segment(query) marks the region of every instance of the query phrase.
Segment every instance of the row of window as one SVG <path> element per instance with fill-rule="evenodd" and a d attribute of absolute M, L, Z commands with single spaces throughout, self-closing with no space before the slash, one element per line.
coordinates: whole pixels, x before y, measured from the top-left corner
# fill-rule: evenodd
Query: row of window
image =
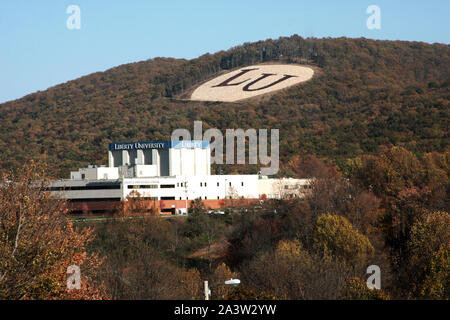
<path fill-rule="evenodd" d="M 290 189 L 288 190 L 297 189 L 312 189 L 312 186 L 310 185 L 286 185 L 285 184 L 284 189 Z"/>
<path fill-rule="evenodd" d="M 151 185 L 128 185 L 128 189 L 154 189 L 158 188 L 158 186 L 157 184 L 153 184 Z M 175 185 L 173 184 L 162 184 L 161 183 L 160 188 L 175 188 Z"/>
<path fill-rule="evenodd" d="M 160 200 L 176 200 L 176 197 L 174 196 L 162 196 Z M 158 197 L 142 197 L 139 199 L 146 200 L 158 200 Z M 202 197 L 200 197 L 201 199 L 208 200 L 208 197 L 206 196 Z M 183 197 L 179 197 L 179 200 L 185 200 Z M 219 195 L 218 197 L 217 195 L 217 199 L 220 199 Z M 186 200 L 188 200 L 189 200 L 189 197 L 187 197 Z"/>
<path fill-rule="evenodd" d="M 154 184 L 152 185 L 128 185 L 128 189 L 154 189 L 158 188 L 158 185 Z"/>
<path fill-rule="evenodd" d="M 52 187 L 46 188 L 45 191 L 64 191 L 85 190 L 103 190 L 120 189 L 122 185 L 118 184 L 111 184 L 109 185 L 96 185 L 76 186 L 72 186 Z"/>
<path fill-rule="evenodd" d="M 207 187 L 207 183 L 206 182 L 202 183 L 204 182 L 200 182 L 200 187 Z M 220 185 L 219 182 L 217 182 L 217 187 L 221 186 Z M 244 182 L 241 182 L 241 186 L 244 186 Z M 229 182 L 229 186 L 232 186 L 232 184 L 233 183 Z"/>
<path fill-rule="evenodd" d="M 156 184 L 152 184 L 154 185 L 128 185 L 128 189 L 154 189 L 158 188 L 158 185 Z M 161 183 L 160 188 L 175 188 L 175 184 L 162 184 Z M 207 187 L 207 182 L 200 182 L 200 187 Z M 184 185 L 184 183 L 177 183 L 176 187 L 183 187 Z M 221 186 L 220 185 L 219 181 L 218 183 L 217 181 L 217 187 Z M 244 186 L 244 182 L 241 182 L 241 186 L 243 187 Z M 230 181 L 229 184 L 230 188 L 232 185 L 232 184 Z"/>

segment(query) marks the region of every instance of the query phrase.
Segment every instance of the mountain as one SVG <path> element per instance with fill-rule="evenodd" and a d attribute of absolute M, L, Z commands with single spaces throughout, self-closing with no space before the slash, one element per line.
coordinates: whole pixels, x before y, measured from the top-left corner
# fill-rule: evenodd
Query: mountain
<path fill-rule="evenodd" d="M 280 128 L 280 159 L 284 164 L 295 155 L 312 154 L 332 160 L 339 165 L 346 159 L 373 153 L 382 145 L 394 145 L 403 146 L 417 154 L 434 151 L 441 152 L 449 148 L 449 106 L 450 50 L 448 45 L 413 42 L 339 38 L 307 39 L 295 36 L 249 43 L 212 54 L 207 54 L 192 60 L 160 58 L 122 65 L 103 72 L 94 73 L 0 105 L 0 169 L 20 167 L 27 159 L 46 159 L 56 176 L 67 177 L 70 170 L 89 164 L 107 163 L 107 146 L 112 141 L 155 140 L 168 140 L 173 129 L 186 128 L 192 132 L 194 120 L 203 120 L 203 128 L 235 129 L 240 128 Z M 226 70 L 273 61 L 280 63 L 293 63 L 314 66 L 319 72 L 309 81 L 277 92 L 269 96 L 232 103 L 210 102 L 196 102 L 183 99 L 195 86 Z M 221 171 L 257 172 L 255 166 L 224 166 Z"/>

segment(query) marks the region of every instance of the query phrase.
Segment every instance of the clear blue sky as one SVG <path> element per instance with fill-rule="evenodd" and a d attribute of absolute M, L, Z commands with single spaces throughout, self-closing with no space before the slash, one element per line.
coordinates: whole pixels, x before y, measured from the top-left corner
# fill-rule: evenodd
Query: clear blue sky
<path fill-rule="evenodd" d="M 297 34 L 303 37 L 361 37 L 381 39 L 450 43 L 450 0 L 409 1 L 405 0 L 326 0 L 322 1 L 284 0 L 143 0 L 114 1 L 98 0 L 26 0 L 0 0 L 0 103 L 19 98 L 27 94 L 98 71 L 103 71 L 117 65 L 144 60 L 159 56 L 191 59 L 208 52 L 213 53 L 242 43 Z M 381 8 L 381 30 L 369 30 L 366 26 L 366 8 L 373 4 Z M 69 5 L 78 5 L 81 10 L 81 30 L 69 30 L 66 26 L 67 15 L 66 10 Z"/>

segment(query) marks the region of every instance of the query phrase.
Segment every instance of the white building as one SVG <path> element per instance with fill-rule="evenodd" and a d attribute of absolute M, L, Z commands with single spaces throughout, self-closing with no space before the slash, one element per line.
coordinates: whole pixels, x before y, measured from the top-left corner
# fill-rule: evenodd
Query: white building
<path fill-rule="evenodd" d="M 143 199 L 153 201 L 155 207 L 159 209 L 161 213 L 185 213 L 190 201 L 199 198 L 204 202 L 205 206 L 213 209 L 225 206 L 225 199 L 238 198 L 253 201 L 265 198 L 281 198 L 287 196 L 301 196 L 304 189 L 309 188 L 310 180 L 304 179 L 270 179 L 265 176 L 257 175 L 210 175 L 210 152 L 209 143 L 204 141 L 158 141 L 154 142 L 110 143 L 108 154 L 109 166 L 88 166 L 70 174 L 70 180 L 54 181 L 51 186 L 51 191 L 59 194 L 71 202 L 71 211 L 80 213 L 113 211 L 121 201 L 126 199 L 134 191 L 138 192 Z"/>

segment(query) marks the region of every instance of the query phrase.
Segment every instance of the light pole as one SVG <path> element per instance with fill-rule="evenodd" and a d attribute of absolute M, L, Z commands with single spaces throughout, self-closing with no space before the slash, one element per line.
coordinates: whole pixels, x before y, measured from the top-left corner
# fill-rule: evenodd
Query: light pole
<path fill-rule="evenodd" d="M 225 281 L 225 284 L 228 285 L 232 285 L 236 287 L 237 286 L 240 284 L 240 280 L 239 279 L 235 279 L 231 278 L 230 280 Z"/>
<path fill-rule="evenodd" d="M 204 281 L 204 288 L 205 300 L 209 300 L 209 299 L 211 295 L 211 291 L 208 285 L 208 281 Z M 231 285 L 235 287 L 237 287 L 240 283 L 240 279 L 235 279 L 231 278 L 231 279 L 224 282 L 225 285 Z"/>
<path fill-rule="evenodd" d="M 187 192 L 188 194 L 187 185 L 187 180 L 184 181 L 185 187 L 185 203 L 186 211 L 186 215 L 188 215 L 188 205 Z"/>
<path fill-rule="evenodd" d="M 209 300 L 209 298 L 211 294 L 211 290 L 210 290 L 208 285 L 208 281 L 204 281 L 204 288 L 205 300 Z"/>

